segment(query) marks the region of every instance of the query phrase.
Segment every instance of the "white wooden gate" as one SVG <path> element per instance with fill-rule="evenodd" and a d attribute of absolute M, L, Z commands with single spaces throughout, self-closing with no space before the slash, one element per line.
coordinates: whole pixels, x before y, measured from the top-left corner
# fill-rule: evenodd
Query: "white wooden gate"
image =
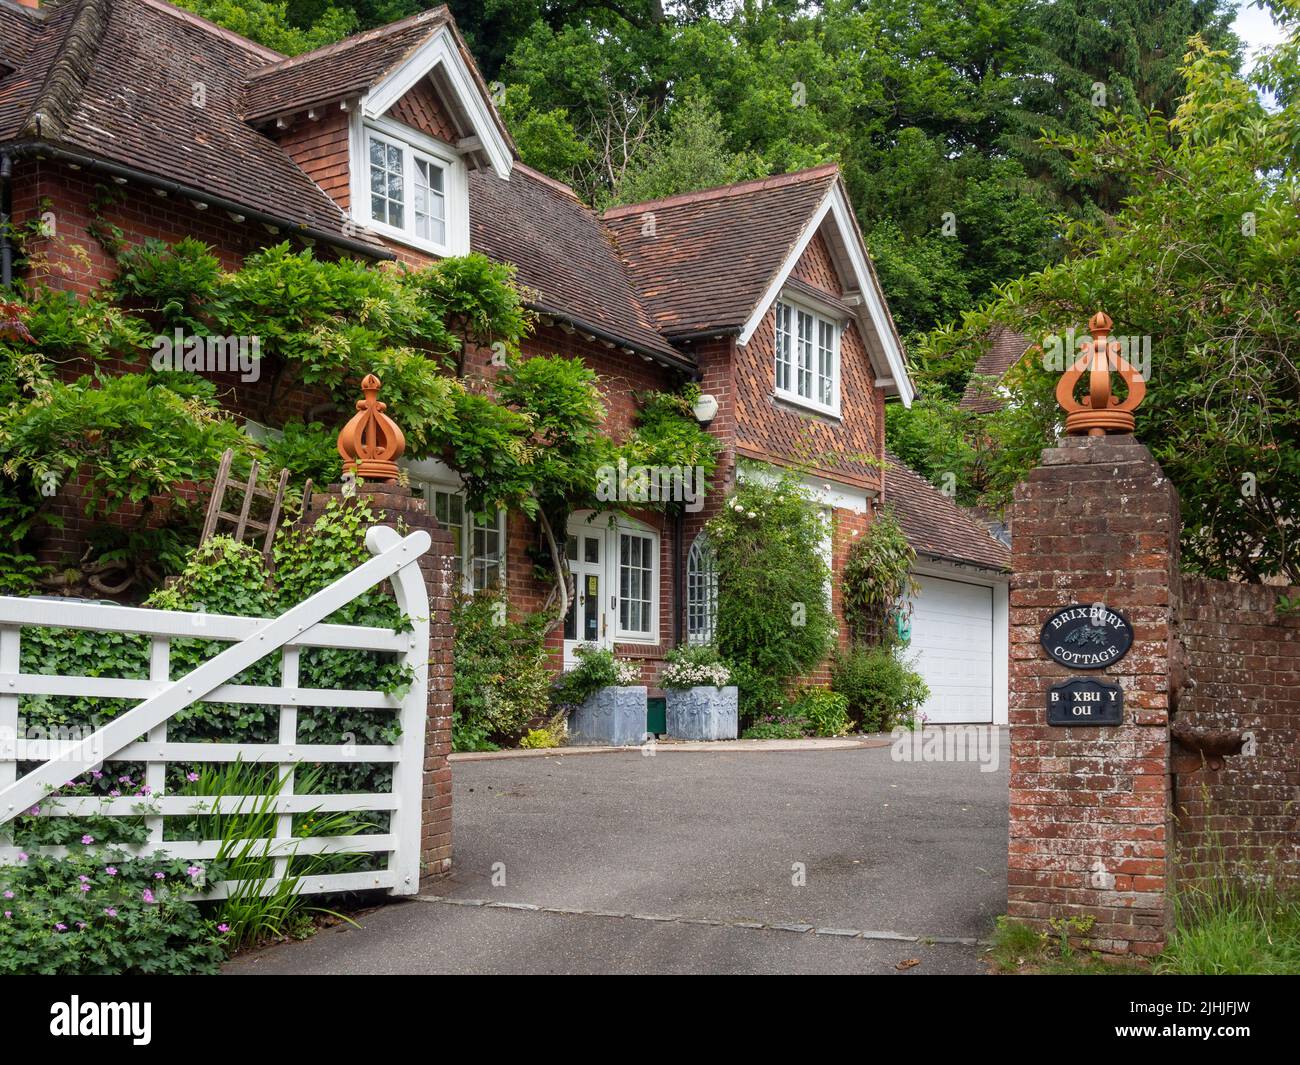
<path fill-rule="evenodd" d="M 385 868 L 301 878 L 299 891 L 310 892 L 388 888 L 393 895 L 418 891 L 429 637 L 429 602 L 418 561 L 432 542 L 424 530 L 402 537 L 389 527 L 374 526 L 365 541 L 373 557 L 278 618 L 265 619 L 0 596 L 0 865 L 15 862 L 19 852 L 5 832 L 5 824 L 38 804 L 42 816 L 146 816 L 150 842 L 119 849 L 141 855 L 157 853 L 202 862 L 218 855 L 219 840 L 163 841 L 163 818 L 168 815 L 247 813 L 254 802 L 277 815 L 275 837 L 258 842 L 251 853 L 275 857 L 277 876 L 284 876 L 291 857 L 308 854 L 369 853 L 387 856 Z M 20 673 L 21 629 L 36 626 L 140 634 L 150 638 L 150 680 Z M 399 653 L 412 674 L 411 687 L 401 700 L 384 692 L 303 688 L 298 685 L 299 652 L 307 646 Z M 197 702 L 279 705 L 279 743 L 168 742 L 167 721 L 179 711 Z M 144 700 L 87 736 L 72 740 L 27 739 L 19 735 L 19 702 L 22 695 L 75 696 Z M 215 800 L 164 793 L 167 763 L 227 763 L 238 761 L 278 765 L 286 783 L 275 796 L 225 796 Z M 399 711 L 400 741 L 390 745 L 305 745 L 296 741 L 299 707 Z M 301 763 L 392 763 L 392 784 L 389 793 L 293 795 L 291 773 Z M 149 797 L 52 796 L 53 792 L 105 762 L 145 762 Z M 406 631 L 322 623 L 324 618 L 387 578 L 411 627 Z M 391 816 L 386 833 L 301 838 L 293 835 L 294 813 L 385 810 Z M 169 681 L 170 640 L 196 637 L 230 642 L 230 646 L 177 681 Z M 279 686 L 237 685 L 228 681 L 267 655 L 280 653 L 281 675 Z M 217 883 L 202 897 L 221 898 L 231 885 Z M 39 767 L 18 779 L 18 763 L 38 761 Z M 66 847 L 27 848 L 58 856 Z"/>

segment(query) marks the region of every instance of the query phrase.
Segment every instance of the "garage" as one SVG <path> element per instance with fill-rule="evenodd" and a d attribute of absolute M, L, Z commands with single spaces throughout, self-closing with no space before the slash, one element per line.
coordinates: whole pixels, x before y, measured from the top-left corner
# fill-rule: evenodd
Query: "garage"
<path fill-rule="evenodd" d="M 917 558 L 911 570 L 918 592 L 911 600 L 910 635 L 905 655 L 932 692 L 922 710 L 930 724 L 1006 724 L 1008 720 L 1009 550 L 979 515 L 959 505 L 893 456 L 887 455 L 885 505 L 894 512 Z"/>
<path fill-rule="evenodd" d="M 994 688 L 993 587 L 932 576 L 915 575 L 919 591 L 914 599 L 908 655 L 932 693 L 922 709 L 930 724 L 994 722 Z"/>

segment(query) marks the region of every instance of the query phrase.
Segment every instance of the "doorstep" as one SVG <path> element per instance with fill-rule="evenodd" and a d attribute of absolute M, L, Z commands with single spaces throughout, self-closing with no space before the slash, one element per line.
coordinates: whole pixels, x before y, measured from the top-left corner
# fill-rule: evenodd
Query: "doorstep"
<path fill-rule="evenodd" d="M 823 738 L 814 737 L 795 740 L 771 739 L 747 739 L 712 741 L 688 741 L 666 738 L 656 740 L 653 745 L 655 752 L 719 752 L 747 753 L 845 750 L 886 747 L 892 742 L 889 738 L 867 737 Z M 609 747 L 591 746 L 532 749 L 517 749 L 488 752 L 460 752 L 449 755 L 452 762 L 487 760 L 506 758 L 559 756 L 575 756 L 637 751 L 645 749 L 648 745 Z"/>

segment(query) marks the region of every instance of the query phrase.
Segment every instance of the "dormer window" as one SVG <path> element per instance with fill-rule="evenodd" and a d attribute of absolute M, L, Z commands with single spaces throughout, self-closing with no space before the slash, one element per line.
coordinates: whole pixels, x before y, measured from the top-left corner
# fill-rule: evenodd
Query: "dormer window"
<path fill-rule="evenodd" d="M 783 298 L 775 304 L 775 391 L 779 398 L 825 413 L 838 416 L 840 410 L 839 377 L 841 323 L 811 308 Z"/>
<path fill-rule="evenodd" d="M 364 171 L 354 204 L 354 215 L 360 223 L 391 239 L 436 255 L 459 255 L 468 251 L 468 209 L 465 164 L 454 149 L 403 125 L 385 120 L 365 122 L 362 128 Z"/>

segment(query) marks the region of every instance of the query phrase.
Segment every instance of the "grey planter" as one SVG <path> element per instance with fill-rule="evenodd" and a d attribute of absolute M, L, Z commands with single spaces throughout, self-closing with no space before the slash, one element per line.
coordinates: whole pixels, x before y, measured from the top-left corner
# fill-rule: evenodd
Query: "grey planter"
<path fill-rule="evenodd" d="M 687 688 L 665 688 L 667 733 L 672 737 L 689 740 L 735 740 L 738 734 L 738 688 L 733 685 L 721 688 L 706 686 Z"/>
<path fill-rule="evenodd" d="M 647 687 L 643 686 L 608 686 L 596 692 L 571 714 L 569 721 L 569 744 L 574 745 L 625 746 L 639 745 L 645 740 L 647 720 Z"/>

